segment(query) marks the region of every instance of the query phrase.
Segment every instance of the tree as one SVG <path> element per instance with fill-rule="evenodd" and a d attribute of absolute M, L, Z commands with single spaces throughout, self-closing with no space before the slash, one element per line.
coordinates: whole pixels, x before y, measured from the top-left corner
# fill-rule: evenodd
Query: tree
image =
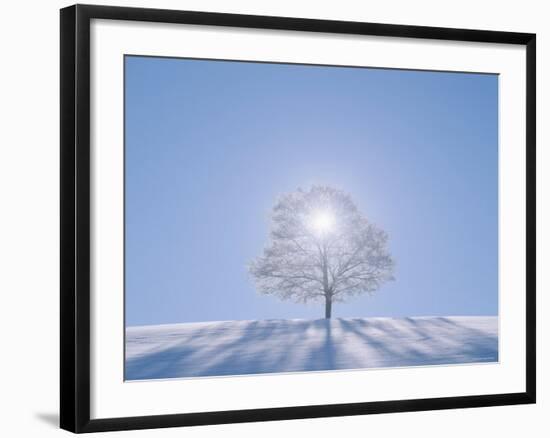
<path fill-rule="evenodd" d="M 272 211 L 272 222 L 269 245 L 264 249 L 263 254 L 250 264 L 249 270 L 255 281 L 258 290 L 262 293 L 301 303 L 325 301 L 325 318 L 331 318 L 333 302 L 342 302 L 350 297 L 364 293 L 373 293 L 385 282 L 393 279 L 394 262 L 387 250 L 387 234 L 363 217 L 348 194 L 330 187 L 314 186 L 308 191 L 299 189 L 295 192 L 286 194 L 279 199 Z"/>

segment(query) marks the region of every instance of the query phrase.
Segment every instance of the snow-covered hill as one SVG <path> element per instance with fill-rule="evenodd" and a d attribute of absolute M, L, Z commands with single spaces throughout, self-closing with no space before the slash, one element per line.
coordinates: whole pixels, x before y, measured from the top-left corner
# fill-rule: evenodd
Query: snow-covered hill
<path fill-rule="evenodd" d="M 187 377 L 326 370 L 489 362 L 498 361 L 498 317 L 415 317 L 411 318 L 338 318 L 330 320 L 279 320 L 233 321 L 130 327 L 126 331 L 126 380 Z"/>

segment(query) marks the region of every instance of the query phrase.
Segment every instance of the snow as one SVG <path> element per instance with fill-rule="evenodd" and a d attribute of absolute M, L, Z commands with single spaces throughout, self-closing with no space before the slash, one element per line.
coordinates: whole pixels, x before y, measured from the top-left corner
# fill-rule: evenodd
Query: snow
<path fill-rule="evenodd" d="M 330 370 L 494 362 L 498 361 L 498 318 L 493 316 L 454 316 L 450 317 L 371 318 L 345 318 L 309 320 L 276 320 L 230 321 L 132 327 L 126 328 L 126 380 L 153 379 Z"/>

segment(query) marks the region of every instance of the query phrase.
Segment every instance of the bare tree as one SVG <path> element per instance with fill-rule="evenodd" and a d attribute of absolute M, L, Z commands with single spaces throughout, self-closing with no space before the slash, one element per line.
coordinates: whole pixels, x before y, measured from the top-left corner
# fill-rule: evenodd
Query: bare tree
<path fill-rule="evenodd" d="M 387 249 L 387 235 L 361 215 L 348 194 L 330 187 L 314 186 L 308 192 L 301 189 L 281 197 L 273 208 L 270 243 L 261 256 L 251 263 L 249 269 L 256 282 L 257 289 L 262 293 L 277 296 L 281 299 L 304 303 L 311 301 L 325 303 L 325 318 L 331 318 L 333 302 L 342 302 L 349 297 L 364 293 L 374 293 L 385 281 L 393 280 L 394 263 Z"/>

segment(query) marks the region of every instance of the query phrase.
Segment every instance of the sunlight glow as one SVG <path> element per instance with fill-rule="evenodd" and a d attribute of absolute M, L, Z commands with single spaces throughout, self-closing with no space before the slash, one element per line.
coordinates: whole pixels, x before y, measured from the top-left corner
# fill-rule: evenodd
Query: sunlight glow
<path fill-rule="evenodd" d="M 311 226 L 315 232 L 322 235 L 327 233 L 333 230 L 335 222 L 333 216 L 330 212 L 324 211 L 316 212 L 312 217 L 310 223 Z"/>

